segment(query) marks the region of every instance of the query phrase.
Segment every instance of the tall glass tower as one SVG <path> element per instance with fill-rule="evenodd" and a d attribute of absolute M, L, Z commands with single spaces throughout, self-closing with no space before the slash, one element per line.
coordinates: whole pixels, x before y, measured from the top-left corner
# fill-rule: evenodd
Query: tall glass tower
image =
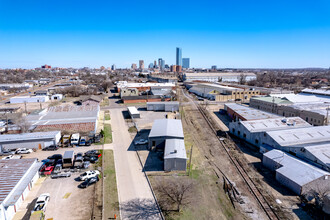
<path fill-rule="evenodd" d="M 178 47 L 176 49 L 176 65 L 178 66 L 182 66 L 182 49 Z"/>

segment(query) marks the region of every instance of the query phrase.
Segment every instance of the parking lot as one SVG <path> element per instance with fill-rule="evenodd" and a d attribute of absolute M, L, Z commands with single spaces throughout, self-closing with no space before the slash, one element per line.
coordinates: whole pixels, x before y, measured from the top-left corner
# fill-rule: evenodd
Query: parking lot
<path fill-rule="evenodd" d="M 81 189 L 77 187 L 81 182 L 75 180 L 83 171 L 80 171 L 72 173 L 71 177 L 66 178 L 52 179 L 49 177 L 41 177 L 35 184 L 16 213 L 14 219 L 21 219 L 28 220 L 31 212 L 35 204 L 36 198 L 43 193 L 50 193 L 50 200 L 47 205 L 45 214 L 47 219 L 60 220 L 66 219 L 83 220 L 91 219 L 93 207 L 94 192 L 95 184 L 85 189 Z M 102 148 L 99 146 L 92 146 L 88 147 L 61 148 L 56 151 L 39 151 L 24 155 L 23 158 L 36 158 L 40 161 L 54 154 L 64 154 L 65 151 L 72 150 L 76 153 L 81 152 L 83 153 L 89 150 Z M 92 164 L 89 169 L 93 169 Z"/>

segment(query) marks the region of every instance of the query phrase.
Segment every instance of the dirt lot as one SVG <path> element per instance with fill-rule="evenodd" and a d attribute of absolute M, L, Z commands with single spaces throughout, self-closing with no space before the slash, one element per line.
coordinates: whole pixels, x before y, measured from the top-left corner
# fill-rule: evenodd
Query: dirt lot
<path fill-rule="evenodd" d="M 44 177 L 40 178 L 30 192 L 22 205 L 13 219 L 29 219 L 30 212 L 34 206 L 35 200 L 41 193 L 50 193 L 50 201 L 47 206 L 46 215 L 46 219 L 60 220 L 69 219 L 80 220 L 91 219 L 93 207 L 95 185 L 91 186 L 86 189 L 79 189 L 77 186 L 81 183 L 74 180 L 82 173 L 77 172 L 72 174 L 70 178 L 52 179 L 49 177 Z M 61 154 L 63 155 L 66 150 L 72 150 L 76 153 L 81 152 L 83 153 L 89 150 L 99 148 L 98 146 L 90 147 L 60 148 L 58 151 L 41 151 L 39 150 L 30 154 L 23 155 L 23 158 L 38 158 L 40 161 L 54 154 Z"/>

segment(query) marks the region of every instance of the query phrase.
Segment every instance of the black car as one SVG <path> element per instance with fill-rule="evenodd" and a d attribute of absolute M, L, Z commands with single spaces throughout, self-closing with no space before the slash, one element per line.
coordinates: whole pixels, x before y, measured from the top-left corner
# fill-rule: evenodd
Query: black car
<path fill-rule="evenodd" d="M 42 149 L 44 150 L 42 151 L 55 151 L 59 149 L 59 146 L 55 145 L 51 145 Z"/>
<path fill-rule="evenodd" d="M 100 155 L 99 151 L 95 150 L 91 150 L 87 151 L 84 155 L 84 156 L 91 157 L 91 156 L 98 157 Z"/>
<path fill-rule="evenodd" d="M 77 186 L 80 188 L 86 188 L 91 185 L 94 184 L 99 181 L 99 180 L 98 176 L 94 177 L 93 177 L 86 180 L 79 185 Z"/>
<path fill-rule="evenodd" d="M 90 163 L 94 163 L 98 161 L 98 156 L 85 156 L 83 157 L 84 161 L 89 161 Z"/>
<path fill-rule="evenodd" d="M 62 160 L 62 155 L 60 154 L 55 154 L 53 155 L 48 157 L 47 159 L 54 160 L 57 162 L 58 160 Z"/>

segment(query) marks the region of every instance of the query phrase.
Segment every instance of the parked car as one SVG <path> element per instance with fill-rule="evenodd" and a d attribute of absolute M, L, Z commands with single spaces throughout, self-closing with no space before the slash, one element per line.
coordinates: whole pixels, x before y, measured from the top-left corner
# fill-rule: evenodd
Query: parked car
<path fill-rule="evenodd" d="M 89 140 L 87 136 L 82 136 L 84 137 L 81 137 L 79 142 L 79 146 L 90 146 L 92 144 L 92 140 L 90 138 Z"/>
<path fill-rule="evenodd" d="M 66 178 L 71 176 L 71 173 L 69 172 L 61 172 L 63 173 L 52 174 L 51 177 L 53 179 L 62 178 Z"/>
<path fill-rule="evenodd" d="M 58 160 L 62 160 L 62 158 L 63 158 L 61 154 L 54 154 L 54 155 L 47 157 L 48 158 L 46 159 L 55 160 L 56 163 Z"/>
<path fill-rule="evenodd" d="M 0 156 L 6 156 L 15 154 L 15 151 L 11 151 L 5 150 L 1 152 L 0 151 Z"/>
<path fill-rule="evenodd" d="M 28 154 L 33 152 L 33 150 L 31 149 L 22 148 L 18 148 L 15 152 L 15 154 Z"/>
<path fill-rule="evenodd" d="M 80 175 L 79 179 L 82 181 L 85 181 L 87 179 L 98 176 L 100 173 L 99 171 L 95 170 L 90 170 L 92 171 L 87 171 Z"/>
<path fill-rule="evenodd" d="M 43 175 L 51 175 L 52 171 L 54 170 L 54 166 L 48 166 L 46 167 L 41 171 Z"/>
<path fill-rule="evenodd" d="M 33 209 L 32 213 L 36 211 L 41 211 L 45 212 L 46 211 L 46 207 L 50 199 L 50 194 L 48 193 L 43 193 L 45 194 L 41 194 L 38 198 L 35 205 L 34 209 Z"/>
<path fill-rule="evenodd" d="M 82 168 L 83 166 L 83 164 L 84 160 L 83 155 L 82 153 L 78 153 L 75 158 L 74 165 L 75 167 Z"/>
<path fill-rule="evenodd" d="M 42 149 L 44 150 L 42 151 L 55 151 L 59 149 L 59 146 L 57 145 L 51 145 Z"/>
<path fill-rule="evenodd" d="M 141 140 L 137 140 L 133 143 L 136 145 L 143 145 L 148 143 L 148 140 L 144 139 L 139 139 Z"/>
<path fill-rule="evenodd" d="M 93 156 L 99 157 L 100 154 L 98 150 L 90 150 L 86 152 L 85 152 L 84 156 L 90 156 L 88 157 Z"/>
<path fill-rule="evenodd" d="M 90 165 L 90 161 L 84 161 L 83 164 L 83 169 L 87 169 Z"/>
<path fill-rule="evenodd" d="M 70 142 L 71 145 L 79 145 L 80 134 L 79 133 L 75 133 L 71 135 Z"/>
<path fill-rule="evenodd" d="M 94 184 L 99 181 L 99 180 L 98 176 L 97 176 L 90 178 L 85 180 L 85 181 L 78 185 L 79 188 L 86 188 L 91 185 Z"/>
<path fill-rule="evenodd" d="M 9 155 L 1 159 L 3 160 L 16 159 L 20 159 L 23 157 L 20 155 Z"/>
<path fill-rule="evenodd" d="M 98 161 L 98 157 L 96 156 L 85 156 L 83 157 L 85 162 L 86 161 L 87 161 L 91 163 L 94 163 Z"/>

